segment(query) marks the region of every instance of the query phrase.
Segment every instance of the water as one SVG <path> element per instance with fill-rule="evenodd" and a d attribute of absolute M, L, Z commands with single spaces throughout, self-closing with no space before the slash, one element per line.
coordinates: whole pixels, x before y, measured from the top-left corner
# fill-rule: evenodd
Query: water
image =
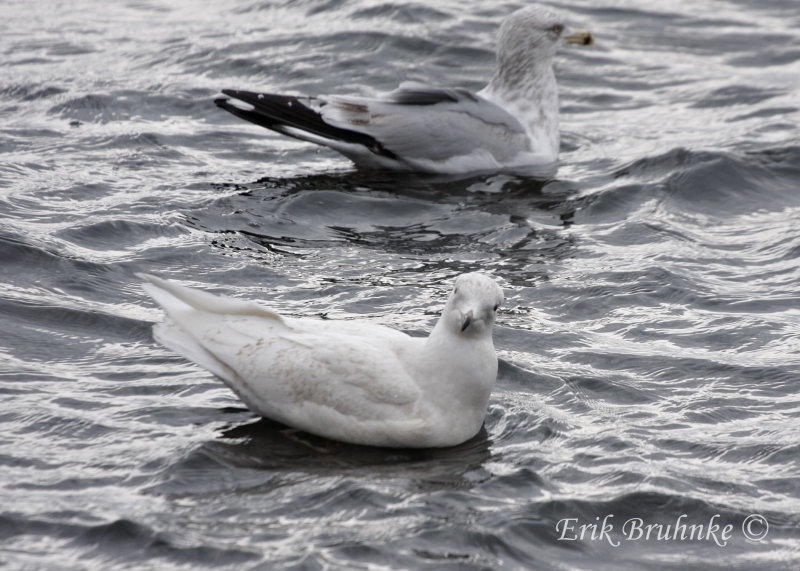
<path fill-rule="evenodd" d="M 216 108 L 211 101 L 221 87 L 310 93 L 384 91 L 407 79 L 480 88 L 490 72 L 495 27 L 519 3 L 314 1 L 276 3 L 238 0 L 201 6 L 195 2 L 7 2 L 0 5 L 0 268 L 0 564 L 11 569 L 261 569 L 796 568 L 800 559 L 800 97 L 800 15 L 795 0 L 712 0 L 602 4 L 578 0 L 560 5 L 578 25 L 596 33 L 596 47 L 563 49 L 558 64 L 562 103 L 562 167 L 548 182 L 494 173 L 460 180 L 356 171 L 338 155 L 249 126 Z M 153 342 L 149 325 L 160 317 L 133 274 L 143 270 L 237 297 L 264 299 L 286 314 L 341 319 L 365 317 L 417 334 L 430 330 L 454 275 L 478 268 L 499 277 L 508 297 L 494 336 L 502 363 L 483 433 L 449 451 L 387 451 L 288 439 L 280 426 L 250 415 L 220 381 Z"/>

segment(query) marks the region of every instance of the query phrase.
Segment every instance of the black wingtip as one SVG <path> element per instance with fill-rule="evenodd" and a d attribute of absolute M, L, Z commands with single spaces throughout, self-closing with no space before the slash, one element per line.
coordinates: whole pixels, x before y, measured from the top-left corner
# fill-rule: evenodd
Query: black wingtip
<path fill-rule="evenodd" d="M 247 99 L 249 97 L 257 96 L 257 93 L 244 91 L 228 89 L 222 89 L 221 92 L 226 97 L 218 97 L 213 100 L 216 105 L 220 107 L 227 108 L 231 106 L 230 100 L 231 98 L 243 100 Z"/>
<path fill-rule="evenodd" d="M 225 97 L 216 97 L 213 101 L 216 106 L 230 110 L 230 108 L 235 106 L 231 104 L 231 99 L 235 99 L 247 102 L 247 100 L 257 98 L 258 94 L 255 92 L 227 89 L 222 89 L 221 92 Z"/>
<path fill-rule="evenodd" d="M 245 120 L 299 139 L 304 138 L 300 135 L 287 132 L 282 128 L 289 127 L 318 136 L 362 145 L 374 153 L 394 160 L 397 156 L 369 134 L 338 127 L 326 123 L 320 113 L 295 96 L 270 94 L 236 90 L 223 89 L 222 93 L 228 97 L 218 97 L 213 101 L 217 106 Z M 245 108 L 232 102 L 232 99 L 253 107 L 251 109 Z"/>

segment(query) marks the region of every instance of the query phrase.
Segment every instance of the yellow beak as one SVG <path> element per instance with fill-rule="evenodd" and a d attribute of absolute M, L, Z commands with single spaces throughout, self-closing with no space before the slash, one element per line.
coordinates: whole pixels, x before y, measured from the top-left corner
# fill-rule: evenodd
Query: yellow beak
<path fill-rule="evenodd" d="M 588 46 L 593 44 L 594 40 L 593 35 L 589 32 L 585 30 L 578 30 L 564 37 L 566 42 L 576 44 Z"/>

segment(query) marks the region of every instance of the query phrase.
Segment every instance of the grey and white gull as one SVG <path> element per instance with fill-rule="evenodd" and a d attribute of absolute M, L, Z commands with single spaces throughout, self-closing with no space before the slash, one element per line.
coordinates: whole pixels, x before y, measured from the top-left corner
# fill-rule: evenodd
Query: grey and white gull
<path fill-rule="evenodd" d="M 153 327 L 157 341 L 220 377 L 253 412 L 311 434 L 355 444 L 392 447 L 445 447 L 459 444 L 478 434 L 483 424 L 490 395 L 496 381 L 498 363 L 491 335 L 496 312 L 503 300 L 503 291 L 494 280 L 478 272 L 458 276 L 439 320 L 428 337 L 412 337 L 400 331 L 365 320 L 325 320 L 285 317 L 259 303 L 218 296 L 143 273 L 147 293 L 164 309 L 167 319 Z"/>
<path fill-rule="evenodd" d="M 442 88 L 414 82 L 405 82 L 393 91 L 373 97 L 346 95 L 295 96 L 226 89 L 214 103 L 237 116 L 282 134 L 335 149 L 361 167 L 444 174 L 460 174 L 481 171 L 550 167 L 556 165 L 560 143 L 558 90 L 552 63 L 558 47 L 563 42 L 590 45 L 594 37 L 584 30 L 568 33 L 562 16 L 540 5 L 530 5 L 512 13 L 501 25 L 496 46 L 496 71 L 486 87 L 476 93 L 462 88 Z"/>

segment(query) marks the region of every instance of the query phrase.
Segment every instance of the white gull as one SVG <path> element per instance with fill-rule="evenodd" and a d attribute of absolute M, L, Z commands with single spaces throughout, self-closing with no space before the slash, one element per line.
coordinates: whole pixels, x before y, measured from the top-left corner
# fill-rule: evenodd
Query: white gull
<path fill-rule="evenodd" d="M 477 434 L 483 425 L 489 397 L 495 384 L 498 364 L 491 336 L 497 309 L 503 300 L 502 289 L 484 274 L 471 273 L 458 276 L 441 316 L 428 338 L 412 337 L 400 331 L 363 320 L 326 320 L 284 317 L 258 303 L 214 295 L 149 275 L 139 274 L 147 283 L 143 287 L 163 309 L 169 319 L 153 327 L 156 340 L 220 377 L 253 412 L 313 434 L 349 443 L 394 447 L 442 447 L 460 444 Z"/>
<path fill-rule="evenodd" d="M 486 88 L 476 93 L 460 88 L 441 88 L 413 82 L 402 83 L 398 89 L 376 97 L 345 95 L 296 96 L 223 89 L 225 96 L 215 100 L 217 105 L 242 118 L 288 136 L 331 147 L 362 167 L 445 174 L 459 174 L 479 171 L 534 168 L 555 166 L 560 144 L 558 91 L 552 64 L 557 48 L 563 41 L 586 45 L 593 43 L 593 36 L 584 30 L 567 34 L 563 17 L 539 5 L 531 5 L 511 13 L 501 25 L 496 50 L 498 67 Z"/>

